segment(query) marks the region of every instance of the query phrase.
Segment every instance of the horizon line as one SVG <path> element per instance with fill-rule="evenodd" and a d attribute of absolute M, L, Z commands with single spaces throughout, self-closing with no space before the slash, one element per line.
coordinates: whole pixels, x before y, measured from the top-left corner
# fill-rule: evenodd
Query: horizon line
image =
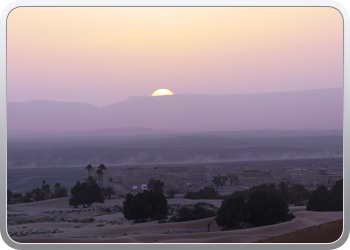
<path fill-rule="evenodd" d="M 160 98 L 158 97 L 165 98 L 169 98 L 180 95 L 181 96 L 189 95 L 204 96 L 234 96 L 241 95 L 239 96 L 246 95 L 259 95 L 268 94 L 289 93 L 304 92 L 328 90 L 343 89 L 344 87 L 345 86 L 341 87 L 325 88 L 312 89 L 302 90 L 284 91 L 268 92 L 246 93 L 221 94 L 209 94 L 187 93 L 174 93 L 174 95 L 160 96 L 154 96 L 152 97 L 151 95 L 147 96 L 129 96 L 127 99 L 114 102 L 114 103 L 103 105 L 99 105 L 91 103 L 76 101 L 53 100 L 39 99 L 40 100 L 18 101 L 10 101 L 6 100 L 6 104 L 12 103 L 21 104 L 33 102 L 44 102 L 65 103 L 71 103 L 86 104 L 94 106 L 98 108 L 102 108 L 113 105 L 117 103 L 124 102 L 129 100 L 132 98 Z"/>

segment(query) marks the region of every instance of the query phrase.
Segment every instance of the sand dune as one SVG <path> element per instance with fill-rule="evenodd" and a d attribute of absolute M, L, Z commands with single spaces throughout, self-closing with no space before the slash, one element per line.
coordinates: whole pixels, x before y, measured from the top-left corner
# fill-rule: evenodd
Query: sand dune
<path fill-rule="evenodd" d="M 221 227 L 216 224 L 214 217 L 193 221 L 170 223 L 160 223 L 156 221 L 135 224 L 126 220 L 121 212 L 105 213 L 104 208 L 122 205 L 123 199 L 106 200 L 104 204 L 95 204 L 87 209 L 74 209 L 68 205 L 68 198 L 50 200 L 24 204 L 8 205 L 8 220 L 10 224 L 7 229 L 14 241 L 26 243 L 40 242 L 45 243 L 80 243 L 84 242 L 107 243 L 232 243 L 263 242 L 304 242 L 308 240 L 319 242 L 323 240 L 330 240 L 339 236 L 344 212 L 316 212 L 306 211 L 304 207 L 289 207 L 296 217 L 293 221 L 261 227 L 227 231 L 221 231 Z M 198 200 L 174 199 L 169 200 L 169 204 L 193 204 L 203 201 L 220 207 L 221 200 Z M 326 238 L 322 235 L 327 233 L 330 229 L 334 238 Z M 211 221 L 210 233 L 207 226 Z"/>
<path fill-rule="evenodd" d="M 289 233 L 278 236 L 272 237 L 262 240 L 255 242 L 258 243 L 291 243 L 289 242 L 296 243 L 331 243 L 339 239 L 342 234 L 343 230 L 343 219 L 338 220 L 299 230 Z"/>

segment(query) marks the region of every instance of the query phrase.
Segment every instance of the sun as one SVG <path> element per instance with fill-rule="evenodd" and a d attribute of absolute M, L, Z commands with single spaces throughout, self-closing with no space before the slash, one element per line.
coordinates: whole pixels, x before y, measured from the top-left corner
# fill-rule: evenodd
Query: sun
<path fill-rule="evenodd" d="M 152 95 L 151 95 L 152 97 L 157 96 L 173 95 L 174 95 L 173 92 L 167 89 L 159 89 L 155 91 L 154 91 Z"/>

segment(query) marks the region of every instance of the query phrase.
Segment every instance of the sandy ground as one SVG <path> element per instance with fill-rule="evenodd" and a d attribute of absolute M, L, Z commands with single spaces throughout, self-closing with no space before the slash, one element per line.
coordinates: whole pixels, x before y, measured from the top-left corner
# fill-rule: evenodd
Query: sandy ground
<path fill-rule="evenodd" d="M 213 218 L 208 218 L 194 221 L 170 223 L 161 223 L 157 221 L 135 224 L 125 219 L 120 211 L 124 199 L 107 200 L 102 204 L 95 204 L 85 209 L 75 209 L 68 205 L 68 198 L 60 198 L 46 201 L 12 205 L 8 205 L 8 233 L 14 241 L 25 243 L 80 243 L 85 242 L 108 243 L 219 243 L 275 242 L 315 242 L 334 241 L 333 239 L 341 235 L 343 212 L 316 212 L 306 211 L 304 207 L 290 207 L 290 211 L 297 217 L 291 221 L 262 227 L 228 231 L 222 231 Z M 200 200 L 172 199 L 167 202 L 173 206 L 203 202 L 210 203 L 217 207 L 221 204 L 221 200 Z M 324 235 L 330 235 L 329 230 L 333 236 L 325 239 Z M 209 233 L 207 225 L 212 222 Z"/>
<path fill-rule="evenodd" d="M 258 243 L 291 243 L 289 242 L 298 243 L 316 243 L 314 242 L 323 243 L 331 243 L 337 240 L 341 237 L 343 230 L 343 219 L 338 220 L 314 226 L 299 230 L 289 233 L 278 236 L 272 237 L 262 240 L 255 242 Z M 322 237 L 319 236 L 322 235 Z"/>

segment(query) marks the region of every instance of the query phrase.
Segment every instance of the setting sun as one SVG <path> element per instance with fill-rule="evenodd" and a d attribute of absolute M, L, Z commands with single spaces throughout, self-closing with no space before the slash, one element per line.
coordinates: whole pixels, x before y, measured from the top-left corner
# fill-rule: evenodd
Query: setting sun
<path fill-rule="evenodd" d="M 154 92 L 153 93 L 151 96 L 153 97 L 154 96 L 159 96 L 170 95 L 174 95 L 173 92 L 167 89 L 159 89 Z"/>

